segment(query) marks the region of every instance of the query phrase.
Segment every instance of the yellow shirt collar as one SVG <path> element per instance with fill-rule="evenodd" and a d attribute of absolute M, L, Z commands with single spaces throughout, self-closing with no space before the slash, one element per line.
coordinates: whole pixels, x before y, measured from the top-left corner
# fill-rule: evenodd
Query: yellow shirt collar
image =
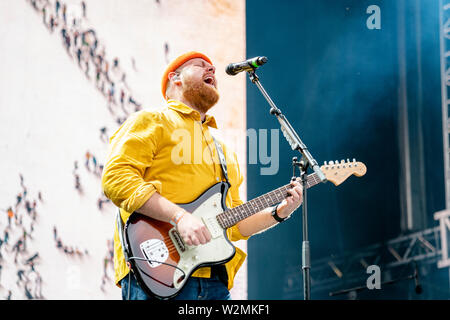
<path fill-rule="evenodd" d="M 186 114 L 193 114 L 196 120 L 200 122 L 200 116 L 199 112 L 191 108 L 185 104 L 177 100 L 169 99 L 168 102 L 168 108 Z M 204 123 L 213 128 L 217 129 L 217 126 L 216 121 L 214 117 L 206 114 Z"/>

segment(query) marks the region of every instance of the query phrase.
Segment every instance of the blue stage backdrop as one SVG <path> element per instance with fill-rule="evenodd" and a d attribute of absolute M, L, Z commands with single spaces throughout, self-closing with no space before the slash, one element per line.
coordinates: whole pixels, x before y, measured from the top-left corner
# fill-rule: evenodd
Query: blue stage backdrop
<path fill-rule="evenodd" d="M 424 173 L 417 190 L 413 188 L 413 198 L 424 196 L 415 206 L 422 206 L 426 216 L 415 229 L 428 228 L 437 224 L 432 219 L 433 212 L 445 208 L 444 197 L 439 55 L 439 16 L 438 1 L 377 1 L 343 0 L 267 1 L 247 0 L 247 58 L 263 55 L 268 57 L 268 63 L 257 70 L 261 83 L 291 123 L 320 165 L 325 161 L 353 158 L 366 164 L 368 173 L 360 179 L 353 176 L 336 188 L 330 181 L 308 190 L 309 225 L 312 260 L 358 249 L 397 237 L 405 230 L 402 226 L 402 155 L 404 137 L 401 128 L 401 104 L 408 109 L 409 142 L 413 179 L 415 161 L 419 161 Z M 289 221 L 248 240 L 248 263 L 249 299 L 284 299 L 284 273 L 296 268 L 301 273 L 302 222 L 300 208 Z M 269 113 L 269 106 L 255 85 L 247 79 L 247 128 L 269 130 L 269 155 L 273 162 L 279 158 L 279 168 L 275 175 L 263 175 L 260 169 L 269 166 L 260 162 L 248 164 L 248 200 L 287 183 L 292 175 L 291 159 L 300 155 L 292 150 L 280 131 L 278 140 L 270 138 L 270 129 L 279 129 L 277 119 Z M 365 12 L 371 4 L 380 7 L 380 29 L 369 29 L 366 23 L 371 14 Z M 277 154 L 270 155 L 271 146 L 279 142 Z M 328 298 L 326 291 L 311 298 Z M 398 290 L 397 298 L 405 298 L 403 290 Z M 303 299 L 302 290 L 299 286 L 297 299 Z M 417 135 L 423 140 L 418 148 Z"/>

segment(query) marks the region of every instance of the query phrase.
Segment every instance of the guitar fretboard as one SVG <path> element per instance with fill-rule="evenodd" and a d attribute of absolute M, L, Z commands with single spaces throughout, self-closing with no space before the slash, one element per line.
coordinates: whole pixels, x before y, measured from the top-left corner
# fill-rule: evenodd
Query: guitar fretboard
<path fill-rule="evenodd" d="M 231 209 L 225 211 L 217 216 L 217 219 L 220 225 L 225 229 L 230 227 L 236 224 L 240 221 L 268 207 L 270 207 L 282 201 L 289 195 L 287 190 L 291 188 L 290 183 L 281 187 L 270 192 L 253 199 L 241 205 Z M 308 175 L 306 185 L 307 189 L 321 182 L 316 173 Z"/>

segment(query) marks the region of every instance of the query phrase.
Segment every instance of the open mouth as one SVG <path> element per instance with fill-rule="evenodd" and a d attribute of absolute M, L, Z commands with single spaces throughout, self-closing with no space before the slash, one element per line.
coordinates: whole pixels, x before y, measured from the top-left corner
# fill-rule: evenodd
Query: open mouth
<path fill-rule="evenodd" d="M 212 77 L 206 77 L 204 80 L 205 83 L 209 85 L 213 85 L 214 87 L 215 83 L 214 78 Z"/>

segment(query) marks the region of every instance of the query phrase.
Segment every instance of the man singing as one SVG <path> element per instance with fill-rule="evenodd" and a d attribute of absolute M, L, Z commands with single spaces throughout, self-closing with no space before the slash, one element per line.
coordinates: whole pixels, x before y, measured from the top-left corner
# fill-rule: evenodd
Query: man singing
<path fill-rule="evenodd" d="M 206 55 L 198 52 L 188 52 L 178 57 L 169 64 L 162 78 L 162 94 L 168 103 L 159 110 L 143 110 L 131 115 L 110 139 L 110 145 L 102 176 L 102 186 L 105 194 L 120 210 L 120 214 L 123 224 L 135 212 L 175 225 L 185 244 L 195 246 L 208 243 L 211 239 L 211 234 L 201 219 L 181 208 L 178 204 L 191 202 L 213 185 L 225 179 L 218 157 L 218 152 L 208 127 L 217 128 L 215 118 L 207 114 L 208 110 L 216 104 L 219 98 L 214 65 Z M 224 300 L 231 299 L 229 291 L 233 286 L 234 277 L 247 256 L 238 247 L 232 259 L 223 265 L 199 268 L 193 273 L 175 299 L 193 300 L 202 299 Z M 227 236 L 231 241 L 244 240 L 275 225 L 287 217 L 302 204 L 302 187 L 298 181 L 294 181 L 287 197 L 276 206 L 267 208 L 241 221 L 237 224 L 227 229 Z M 122 288 L 122 299 L 142 300 L 153 299 L 140 286 L 126 264 L 117 225 L 114 234 L 114 254 L 115 284 Z M 221 143 L 224 154 L 227 160 L 228 180 L 231 185 L 226 196 L 226 207 L 232 208 L 242 204 L 239 194 L 239 188 L 243 180 L 237 160 L 236 154 Z M 188 141 L 180 146 L 180 139 L 186 141 L 186 136 Z"/>

